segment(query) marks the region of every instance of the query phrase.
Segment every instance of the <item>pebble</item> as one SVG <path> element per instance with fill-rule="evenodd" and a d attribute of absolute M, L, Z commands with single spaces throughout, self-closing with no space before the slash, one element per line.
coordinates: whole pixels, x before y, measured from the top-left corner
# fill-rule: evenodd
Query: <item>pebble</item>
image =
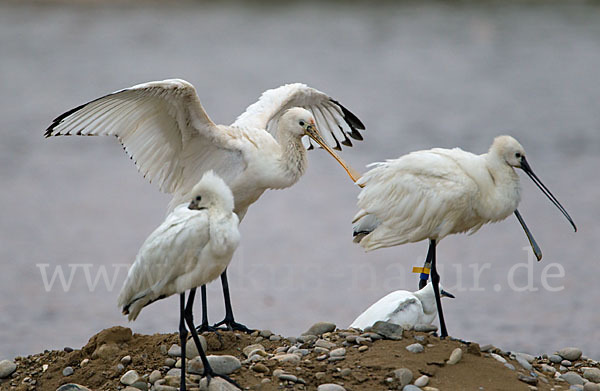
<path fill-rule="evenodd" d="M 205 377 L 200 381 L 199 388 L 196 388 L 196 390 L 219 391 L 239 391 L 239 389 L 225 380 L 219 377 L 215 377 L 211 379 L 208 387 L 206 386 L 207 378 Z"/>
<path fill-rule="evenodd" d="M 346 391 L 345 388 L 337 384 L 327 383 L 329 384 L 322 384 L 318 386 L 317 391 Z"/>
<path fill-rule="evenodd" d="M 269 338 L 270 341 L 272 341 L 276 342 L 281 340 L 282 338 L 281 336 L 277 335 L 271 335 Z"/>
<path fill-rule="evenodd" d="M 317 372 L 315 373 L 315 377 L 318 381 L 319 380 L 325 377 L 326 375 L 326 373 L 324 372 Z"/>
<path fill-rule="evenodd" d="M 318 322 L 314 324 L 305 332 L 301 334 L 303 335 L 301 336 L 312 335 L 317 336 L 325 333 L 334 331 L 336 327 L 337 326 L 333 323 L 327 322 Z"/>
<path fill-rule="evenodd" d="M 414 385 L 407 385 L 402 388 L 402 391 L 422 391 L 422 389 Z"/>
<path fill-rule="evenodd" d="M 192 337 L 186 342 L 186 357 L 190 359 L 192 359 L 200 355 L 200 354 Z M 205 337 L 201 335 L 199 335 L 200 344 L 203 350 L 206 352 L 207 348 L 207 343 Z"/>
<path fill-rule="evenodd" d="M 362 347 L 361 345 L 358 349 L 359 352 L 363 352 L 367 350 L 368 350 L 368 346 L 364 345 Z"/>
<path fill-rule="evenodd" d="M 571 385 L 569 388 L 569 390 L 582 391 L 584 390 L 584 386 L 579 384 L 575 385 Z"/>
<path fill-rule="evenodd" d="M 414 330 L 418 332 L 431 332 L 439 330 L 437 329 L 439 328 L 435 325 L 431 324 L 418 324 L 414 326 Z"/>
<path fill-rule="evenodd" d="M 427 375 L 423 375 L 421 376 L 415 380 L 414 385 L 418 387 L 423 387 L 427 385 L 429 381 L 429 377 Z"/>
<path fill-rule="evenodd" d="M 591 382 L 586 383 L 584 386 L 583 390 L 586 391 L 600 391 L 600 387 L 598 384 L 594 384 L 596 383 L 589 381 Z"/>
<path fill-rule="evenodd" d="M 80 364 L 80 367 L 82 367 L 88 364 L 89 363 L 89 359 L 87 358 L 85 359 L 83 359 Z"/>
<path fill-rule="evenodd" d="M 176 365 L 176 360 L 172 358 L 166 358 L 165 361 L 165 365 L 169 367 L 172 367 Z"/>
<path fill-rule="evenodd" d="M 125 367 L 122 363 L 118 363 L 116 368 L 119 373 L 120 373 L 124 371 Z"/>
<path fill-rule="evenodd" d="M 315 347 L 313 350 L 315 354 L 322 355 L 320 354 L 325 354 L 329 353 L 329 349 L 321 347 Z"/>
<path fill-rule="evenodd" d="M 583 378 L 578 374 L 576 372 L 570 371 L 560 375 L 560 379 L 561 378 L 566 381 L 571 385 L 579 384 L 583 384 L 584 382 Z"/>
<path fill-rule="evenodd" d="M 90 391 L 89 389 L 81 385 L 73 383 L 68 383 L 70 384 L 65 384 L 59 387 L 56 391 Z"/>
<path fill-rule="evenodd" d="M 274 356 L 273 358 L 280 362 L 285 363 L 299 363 L 301 359 L 299 355 L 291 353 L 287 353 L 282 355 Z"/>
<path fill-rule="evenodd" d="M 504 366 L 511 370 L 516 370 L 515 366 L 509 363 L 505 363 Z"/>
<path fill-rule="evenodd" d="M 73 368 L 69 366 L 68 366 L 63 369 L 62 374 L 64 376 L 71 376 L 74 372 Z"/>
<path fill-rule="evenodd" d="M 130 355 L 129 355 L 122 357 L 120 361 L 123 365 L 128 365 L 130 364 L 132 360 Z"/>
<path fill-rule="evenodd" d="M 181 347 L 175 344 L 173 344 L 169 349 L 167 353 L 169 356 L 176 357 L 180 357 L 181 355 Z"/>
<path fill-rule="evenodd" d="M 160 371 L 159 370 L 155 370 L 149 375 L 148 380 L 151 384 L 153 384 L 158 380 L 162 378 L 162 375 Z"/>
<path fill-rule="evenodd" d="M 263 364 L 261 363 L 257 363 L 252 366 L 249 368 L 256 372 L 261 373 L 269 373 L 269 368 Z"/>
<path fill-rule="evenodd" d="M 506 359 L 499 355 L 494 353 L 490 353 L 491 356 L 498 361 L 504 364 L 505 363 L 507 362 Z"/>
<path fill-rule="evenodd" d="M 343 377 L 348 376 L 352 373 L 352 370 L 349 368 L 345 368 L 340 371 L 340 375 Z"/>
<path fill-rule="evenodd" d="M 318 361 L 322 361 L 326 359 L 327 359 L 328 355 L 327 357 L 327 354 L 322 354 L 324 355 L 317 356 L 315 359 Z"/>
<path fill-rule="evenodd" d="M 270 330 L 261 330 L 258 334 L 264 338 L 268 338 L 273 335 L 273 332 Z"/>
<path fill-rule="evenodd" d="M 550 365 L 546 364 L 542 364 L 541 367 L 542 372 L 546 372 L 552 374 L 554 374 L 556 371 L 556 369 Z"/>
<path fill-rule="evenodd" d="M 600 383 L 600 369 L 596 368 L 586 368 L 583 373 L 583 377 L 588 380 L 595 383 Z"/>
<path fill-rule="evenodd" d="M 461 359 L 463 354 L 462 349 L 458 348 L 455 348 L 452 352 L 448 360 L 447 360 L 446 364 L 453 365 L 457 364 Z"/>
<path fill-rule="evenodd" d="M 242 367 L 240 360 L 233 356 L 229 355 L 209 355 L 207 357 L 208 361 L 214 372 L 220 375 L 228 375 L 236 371 Z M 199 374 L 203 374 L 203 365 L 200 357 L 196 357 L 188 362 L 188 369 L 190 373 Z"/>
<path fill-rule="evenodd" d="M 561 362 L 562 360 L 561 356 L 557 355 L 550 355 L 549 358 L 550 362 L 557 364 Z"/>
<path fill-rule="evenodd" d="M 283 381 L 288 381 L 297 382 L 298 379 L 297 376 L 296 376 L 292 374 L 288 374 L 284 373 L 279 375 L 278 378 Z"/>
<path fill-rule="evenodd" d="M 532 365 L 530 364 L 526 358 L 520 355 L 517 355 L 516 357 L 516 361 L 518 362 L 520 366 L 529 371 L 530 370 L 532 369 Z"/>
<path fill-rule="evenodd" d="M 125 385 L 131 385 L 135 383 L 135 382 L 139 380 L 139 376 L 137 372 L 134 370 L 129 370 L 120 378 L 120 382 Z"/>
<path fill-rule="evenodd" d="M 166 373 L 166 377 L 164 378 L 171 377 L 175 377 L 173 378 L 179 377 L 180 379 L 181 375 L 181 369 L 177 368 L 172 368 Z M 189 366 L 189 363 L 188 364 Z"/>
<path fill-rule="evenodd" d="M 521 381 L 534 386 L 537 385 L 538 381 L 539 380 L 535 377 L 531 376 L 526 376 L 520 373 L 518 375 L 518 379 Z"/>
<path fill-rule="evenodd" d="M 135 391 L 140 391 L 138 390 L 144 391 L 148 391 L 148 386 L 147 382 L 143 380 L 140 380 L 131 385 L 131 386 Z M 131 388 L 130 387 L 126 387 L 129 388 Z"/>
<path fill-rule="evenodd" d="M 332 342 L 322 339 L 318 339 L 313 346 L 323 348 L 330 350 L 336 347 L 336 344 Z"/>
<path fill-rule="evenodd" d="M 400 388 L 411 383 L 413 378 L 413 374 L 411 370 L 407 368 L 400 368 L 393 371 L 395 377 L 399 380 L 400 384 Z"/>
<path fill-rule="evenodd" d="M 490 344 L 488 344 L 481 346 L 480 349 L 481 352 L 489 352 L 495 348 L 494 346 Z"/>
<path fill-rule="evenodd" d="M 382 336 L 380 334 L 373 332 L 367 332 L 362 334 L 361 333 L 360 337 L 365 338 L 369 338 L 372 340 L 378 340 L 382 339 Z"/>
<path fill-rule="evenodd" d="M 345 356 L 336 356 L 334 357 L 329 357 L 328 360 L 330 362 L 340 361 L 345 359 Z"/>
<path fill-rule="evenodd" d="M 346 355 L 346 349 L 344 348 L 338 348 L 333 350 L 329 353 L 330 357 L 341 357 Z"/>
<path fill-rule="evenodd" d="M 527 362 L 532 363 L 535 361 L 535 357 L 532 355 L 525 353 L 515 353 L 515 354 L 518 358 L 519 356 L 526 360 Z"/>
<path fill-rule="evenodd" d="M 49 367 L 49 365 L 47 364 L 43 364 L 42 367 L 42 372 L 46 372 L 46 371 Z"/>
<path fill-rule="evenodd" d="M 14 362 L 7 360 L 3 360 L 1 361 L 0 362 L 0 378 L 5 378 L 11 375 L 16 370 L 17 366 Z"/>
<path fill-rule="evenodd" d="M 406 346 L 406 350 L 413 353 L 420 353 L 424 351 L 424 346 L 419 343 L 416 343 Z"/>
<path fill-rule="evenodd" d="M 401 326 L 388 322 L 378 321 L 372 326 L 371 330 L 381 335 L 386 338 L 394 340 L 402 340 L 403 330 Z"/>
<path fill-rule="evenodd" d="M 561 365 L 565 367 L 569 367 L 573 365 L 571 361 L 564 359 L 566 360 L 562 360 L 560 364 Z"/>
<path fill-rule="evenodd" d="M 567 347 L 558 351 L 557 354 L 562 357 L 562 358 L 570 361 L 574 361 L 578 360 L 581 356 L 583 352 L 579 349 L 574 347 Z"/>
<path fill-rule="evenodd" d="M 250 357 L 250 354 L 254 352 L 256 350 L 260 350 L 264 351 L 265 349 L 265 347 L 261 344 L 253 344 L 247 346 L 242 350 L 243 354 L 247 357 Z"/>

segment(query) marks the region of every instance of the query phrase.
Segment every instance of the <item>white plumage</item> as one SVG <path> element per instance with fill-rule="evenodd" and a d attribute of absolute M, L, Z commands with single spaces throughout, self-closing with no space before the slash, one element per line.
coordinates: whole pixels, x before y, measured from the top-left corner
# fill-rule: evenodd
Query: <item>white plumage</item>
<path fill-rule="evenodd" d="M 411 329 L 418 324 L 431 324 L 437 315 L 437 310 L 434 292 L 432 284 L 428 283 L 424 288 L 414 292 L 399 290 L 390 293 L 377 301 L 355 319 L 349 327 L 363 330 L 374 325 L 378 321 L 383 321 L 393 323 L 401 326 L 407 330 Z M 443 296 L 454 297 L 445 291 L 440 287 Z"/>
<path fill-rule="evenodd" d="M 129 317 L 129 320 L 135 320 L 142 308 L 153 301 L 203 285 L 217 278 L 227 267 L 239 242 L 240 236 L 238 229 L 239 219 L 233 211 L 234 202 L 232 193 L 223 180 L 209 171 L 192 190 L 191 202 L 179 205 L 170 213 L 162 224 L 145 240 L 138 253 L 135 262 L 131 267 L 118 299 L 118 304 Z"/>

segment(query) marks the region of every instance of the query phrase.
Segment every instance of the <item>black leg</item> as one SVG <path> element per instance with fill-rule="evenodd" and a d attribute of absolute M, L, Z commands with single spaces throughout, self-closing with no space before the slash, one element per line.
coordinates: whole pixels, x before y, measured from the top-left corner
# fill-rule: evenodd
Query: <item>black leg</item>
<path fill-rule="evenodd" d="M 433 246 L 433 253 L 431 259 L 431 277 L 434 290 L 435 296 L 439 319 L 441 332 L 440 338 L 444 339 L 448 335 L 445 323 L 442 309 L 440 292 L 439 285 L 440 277 L 437 272 L 436 263 L 436 255 L 435 248 L 436 244 L 435 240 L 430 240 L 430 250 Z"/>
<path fill-rule="evenodd" d="M 201 288 L 202 315 L 202 321 L 200 325 L 196 327 L 197 332 L 201 333 L 207 331 L 212 332 L 216 332 L 217 328 L 209 325 L 208 321 L 207 298 L 206 289 L 206 285 L 202 285 Z"/>
<path fill-rule="evenodd" d="M 225 325 L 227 330 L 235 330 L 250 333 L 253 331 L 242 324 L 235 322 L 231 303 L 229 290 L 227 276 L 227 269 L 221 275 L 221 280 L 223 289 L 223 293 L 225 302 L 225 309 L 226 313 L 224 319 L 213 326 L 214 327 Z"/>
<path fill-rule="evenodd" d="M 428 251 L 425 262 L 423 267 L 431 270 L 431 261 L 433 255 L 434 257 L 436 243 L 435 242 L 430 240 Z M 429 276 L 430 275 L 424 272 L 420 274 L 419 287 L 419 289 L 423 289 L 426 285 L 428 281 Z"/>
<path fill-rule="evenodd" d="M 185 350 L 187 340 L 187 336 L 188 332 L 186 328 L 185 321 L 185 293 L 180 293 L 180 317 L 179 332 L 180 336 L 181 356 L 181 364 L 182 362 L 181 370 L 181 374 L 180 391 L 186 391 L 186 384 L 185 371 L 186 367 L 185 356 Z"/>
<path fill-rule="evenodd" d="M 200 355 L 203 364 L 204 370 L 204 376 L 207 377 L 207 386 L 209 385 L 211 378 L 216 377 L 220 377 L 224 379 L 237 387 L 241 389 L 241 387 L 232 379 L 227 376 L 223 375 L 216 374 L 211 367 L 207 359 L 206 355 L 202 346 L 197 332 L 194 326 L 193 317 L 193 303 L 195 295 L 195 289 L 191 289 L 189 299 L 184 311 L 184 317 L 187 324 L 191 331 L 192 337 Z M 182 375 L 183 373 L 183 366 L 182 367 Z M 182 355 L 183 358 L 183 352 Z"/>

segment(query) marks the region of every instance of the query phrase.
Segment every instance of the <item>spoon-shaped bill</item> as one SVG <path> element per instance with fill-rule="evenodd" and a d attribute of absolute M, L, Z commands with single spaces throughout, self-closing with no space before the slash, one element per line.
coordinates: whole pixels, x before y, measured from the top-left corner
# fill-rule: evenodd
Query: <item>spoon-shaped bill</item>
<path fill-rule="evenodd" d="M 306 134 L 328 152 L 344 169 L 353 181 L 356 182 L 361 176 L 358 172 L 344 162 L 327 144 L 321 136 L 315 125 L 311 125 L 306 128 Z"/>
<path fill-rule="evenodd" d="M 534 173 L 531 168 L 525 157 L 522 157 L 521 162 L 521 167 L 525 172 L 540 189 L 551 201 L 563 214 L 568 220 L 571 224 L 576 232 L 577 228 L 575 224 L 570 216 L 566 210 L 559 202 L 549 190 Z"/>
<path fill-rule="evenodd" d="M 542 252 L 530 231 L 525 223 L 525 222 L 518 210 L 517 208 L 514 212 L 514 213 L 521 225 L 526 234 L 533 251 L 538 261 L 541 261 L 542 257 Z"/>

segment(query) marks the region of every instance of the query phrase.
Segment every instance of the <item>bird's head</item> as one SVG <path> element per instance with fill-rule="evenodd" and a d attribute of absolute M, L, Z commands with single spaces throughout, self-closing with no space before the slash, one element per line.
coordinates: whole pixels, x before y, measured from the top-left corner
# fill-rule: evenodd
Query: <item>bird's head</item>
<path fill-rule="evenodd" d="M 231 190 L 223 180 L 211 170 L 205 173 L 200 180 L 194 187 L 191 193 L 191 200 L 188 206 L 189 209 L 194 210 L 201 210 L 216 207 L 222 209 L 226 212 L 231 212 L 234 207 L 234 199 Z"/>
<path fill-rule="evenodd" d="M 526 158 L 524 149 L 518 141 L 512 137 L 507 135 L 496 137 L 490 149 L 490 153 L 494 153 L 501 157 L 509 166 L 522 169 L 532 180 L 538 187 L 563 214 L 571 224 L 575 231 L 577 231 L 575 224 L 566 210 L 549 190 L 541 181 L 533 171 Z"/>
<path fill-rule="evenodd" d="M 279 127 L 284 129 L 300 138 L 305 135 L 309 137 L 330 154 L 345 170 L 355 183 L 361 176 L 356 171 L 345 163 L 332 149 L 323 138 L 315 123 L 314 117 L 310 111 L 300 107 L 295 107 L 286 111 L 282 116 L 279 123 Z"/>

